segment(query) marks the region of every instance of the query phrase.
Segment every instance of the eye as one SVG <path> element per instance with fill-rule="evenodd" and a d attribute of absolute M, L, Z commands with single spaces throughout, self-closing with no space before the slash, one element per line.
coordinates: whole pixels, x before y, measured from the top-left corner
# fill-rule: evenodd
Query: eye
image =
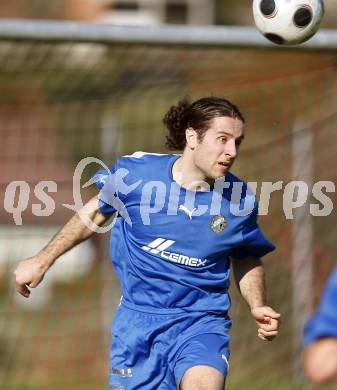
<path fill-rule="evenodd" d="M 237 139 L 235 142 L 236 146 L 240 146 L 243 140 L 241 139 Z"/>
<path fill-rule="evenodd" d="M 222 137 L 219 137 L 220 142 L 225 143 L 227 142 L 227 137 L 220 136 Z"/>

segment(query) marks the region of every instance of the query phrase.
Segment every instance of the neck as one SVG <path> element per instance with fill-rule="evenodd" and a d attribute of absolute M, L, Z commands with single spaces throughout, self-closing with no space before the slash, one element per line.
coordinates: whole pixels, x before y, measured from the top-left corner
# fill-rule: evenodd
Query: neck
<path fill-rule="evenodd" d="M 172 169 L 172 174 L 175 181 L 181 186 L 189 190 L 194 191 L 199 191 L 203 192 L 208 191 L 213 187 L 214 180 L 206 177 L 195 165 L 192 159 L 184 152 L 182 156 L 178 159 L 175 162 Z"/>

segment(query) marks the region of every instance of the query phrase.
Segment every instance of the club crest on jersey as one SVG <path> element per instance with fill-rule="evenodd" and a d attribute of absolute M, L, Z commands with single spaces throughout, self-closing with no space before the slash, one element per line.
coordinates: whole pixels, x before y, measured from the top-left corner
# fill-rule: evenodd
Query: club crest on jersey
<path fill-rule="evenodd" d="M 227 223 L 226 219 L 225 218 L 222 214 L 218 214 L 220 215 L 214 216 L 211 220 L 210 225 L 213 231 L 218 234 L 222 232 L 224 230 Z"/>

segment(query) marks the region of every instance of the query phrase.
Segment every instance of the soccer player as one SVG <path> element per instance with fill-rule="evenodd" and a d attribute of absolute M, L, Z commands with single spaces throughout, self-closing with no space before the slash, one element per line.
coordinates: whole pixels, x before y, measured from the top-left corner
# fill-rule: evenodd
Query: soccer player
<path fill-rule="evenodd" d="M 247 302 L 258 329 L 258 337 L 265 341 L 271 340 L 277 335 L 280 315 L 266 304 L 263 264 L 259 258 L 274 249 L 274 245 L 264 237 L 257 223 L 257 203 L 255 197 L 244 182 L 229 172 L 244 138 L 244 119 L 238 108 L 226 99 L 208 96 L 191 103 L 186 99 L 171 107 L 163 120 L 168 129 L 167 145 L 170 150 L 181 150 L 182 154 L 151 154 L 140 152 L 119 158 L 110 171 L 99 171 L 94 178 L 101 192 L 80 210 L 36 257 L 21 262 L 15 272 L 17 289 L 24 296 L 29 297 L 29 287 L 37 287 L 45 273 L 59 256 L 94 233 L 83 221 L 86 217 L 100 226 L 113 214 L 118 212 L 111 236 L 111 257 L 121 285 L 122 297 L 112 325 L 111 367 L 109 377 L 110 389 L 152 389 L 213 390 L 223 389 L 228 371 L 230 319 L 228 315 L 231 300 L 228 294 L 230 262 L 241 294 Z"/>
<path fill-rule="evenodd" d="M 324 290 L 318 309 L 305 326 L 304 337 L 305 344 L 304 365 L 305 371 L 308 377 L 312 382 L 317 384 L 332 383 L 337 383 L 337 266 L 336 266 L 329 279 Z"/>

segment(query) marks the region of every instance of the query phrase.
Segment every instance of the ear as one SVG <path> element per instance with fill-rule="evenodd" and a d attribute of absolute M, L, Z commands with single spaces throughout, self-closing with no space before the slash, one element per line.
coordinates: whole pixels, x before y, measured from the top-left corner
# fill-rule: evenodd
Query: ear
<path fill-rule="evenodd" d="M 191 127 L 190 127 L 185 130 L 186 139 L 186 145 L 189 149 L 194 150 L 198 142 L 197 134 L 195 130 Z"/>

